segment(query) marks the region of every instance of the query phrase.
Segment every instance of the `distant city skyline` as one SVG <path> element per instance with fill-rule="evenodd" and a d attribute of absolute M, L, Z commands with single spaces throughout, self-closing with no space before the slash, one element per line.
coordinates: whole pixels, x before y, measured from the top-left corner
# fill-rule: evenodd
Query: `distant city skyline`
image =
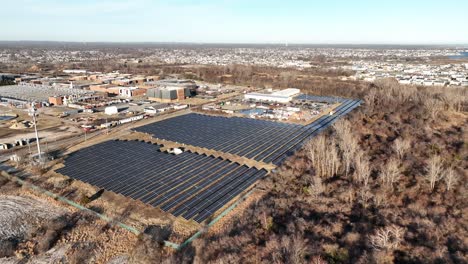
<path fill-rule="evenodd" d="M 0 40 L 64 41 L 79 42 L 172 42 L 203 43 L 269 43 L 312 44 L 403 44 L 442 45 L 446 44 L 463 45 L 468 44 L 468 17 L 465 12 L 468 8 L 468 1 L 448 0 L 444 1 L 428 0 L 405 1 L 401 0 L 385 1 L 357 0 L 352 1 L 336 0 L 322 1 L 292 0 L 288 1 L 270 0 L 247 1 L 243 0 L 189 0 L 155 1 L 146 0 L 118 1 L 105 0 L 101 1 L 18 0 L 2 3 L 3 10 L 0 22 L 4 27 Z"/>

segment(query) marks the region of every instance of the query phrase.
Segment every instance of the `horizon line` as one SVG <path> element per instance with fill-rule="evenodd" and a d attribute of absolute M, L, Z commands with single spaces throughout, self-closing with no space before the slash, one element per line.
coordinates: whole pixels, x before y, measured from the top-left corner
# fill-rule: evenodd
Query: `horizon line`
<path fill-rule="evenodd" d="M 380 43 L 376 42 L 362 43 L 332 42 L 211 42 L 189 41 L 80 41 L 58 40 L 0 40 L 0 43 L 11 42 L 9 43 L 18 42 L 27 42 L 32 43 L 36 42 L 59 43 L 69 43 L 88 44 L 86 43 L 95 44 L 163 44 L 174 44 L 211 45 L 215 44 L 222 45 L 286 45 L 284 46 L 293 45 L 321 45 L 358 46 L 368 45 L 371 46 L 464 46 L 468 47 L 468 43 L 386 43 L 384 42 Z"/>

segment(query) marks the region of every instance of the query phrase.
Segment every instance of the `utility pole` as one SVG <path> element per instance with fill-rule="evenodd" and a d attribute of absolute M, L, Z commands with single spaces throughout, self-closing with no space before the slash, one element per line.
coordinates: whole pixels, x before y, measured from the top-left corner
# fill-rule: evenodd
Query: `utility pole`
<path fill-rule="evenodd" d="M 38 135 L 37 126 L 36 114 L 37 110 L 35 106 L 35 102 L 33 102 L 31 106 L 31 111 L 33 119 L 33 121 L 35 132 L 36 139 L 38 152 L 38 156 L 40 161 L 42 161 L 42 157 L 41 152 L 39 139 Z"/>

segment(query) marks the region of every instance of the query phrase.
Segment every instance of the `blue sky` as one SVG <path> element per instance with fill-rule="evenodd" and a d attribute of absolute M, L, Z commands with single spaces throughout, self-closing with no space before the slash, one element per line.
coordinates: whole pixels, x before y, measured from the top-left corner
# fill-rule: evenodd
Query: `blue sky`
<path fill-rule="evenodd" d="M 174 0 L 170 1 L 150 0 L 61 0 L 0 0 L 1 9 L 0 22 L 2 29 L 0 40 L 52 40 L 56 41 L 175 42 L 257 43 L 281 43 L 394 44 L 468 44 L 468 1 L 464 0 L 281 0 Z"/>

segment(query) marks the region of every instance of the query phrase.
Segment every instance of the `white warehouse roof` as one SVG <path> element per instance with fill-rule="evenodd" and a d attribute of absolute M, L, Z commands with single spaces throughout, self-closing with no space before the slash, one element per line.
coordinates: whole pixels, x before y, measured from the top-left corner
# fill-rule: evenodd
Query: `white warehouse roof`
<path fill-rule="evenodd" d="M 272 95 L 284 96 L 291 97 L 299 94 L 300 93 L 300 89 L 294 88 L 288 88 L 279 91 L 273 92 Z"/>
<path fill-rule="evenodd" d="M 247 99 L 259 101 L 267 101 L 283 103 L 287 103 L 292 100 L 293 96 L 300 94 L 300 90 L 295 88 L 289 88 L 283 90 L 277 91 L 270 94 L 260 93 L 251 93 L 245 94 L 244 98 Z"/>

